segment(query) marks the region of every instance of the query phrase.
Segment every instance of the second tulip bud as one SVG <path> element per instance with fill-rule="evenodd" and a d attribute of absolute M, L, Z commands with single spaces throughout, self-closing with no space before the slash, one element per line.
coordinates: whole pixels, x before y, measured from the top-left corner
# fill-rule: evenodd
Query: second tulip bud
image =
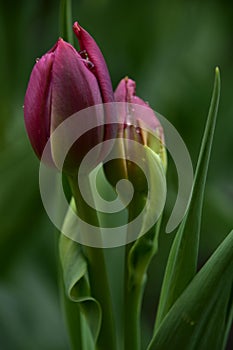
<path fill-rule="evenodd" d="M 119 158 L 105 164 L 104 167 L 106 176 L 110 183 L 115 187 L 116 184 L 120 179 L 125 178 L 129 180 L 133 185 L 135 191 L 139 193 L 142 192 L 146 193 L 148 188 L 147 179 L 141 168 L 134 162 L 130 160 L 130 155 L 133 151 L 137 157 L 137 151 L 141 158 L 142 153 L 139 150 L 139 145 L 148 147 L 155 154 L 156 158 L 161 164 L 165 172 L 166 169 L 166 150 L 164 144 L 164 138 L 163 129 L 153 110 L 148 106 L 149 105 L 136 95 L 136 83 L 127 77 L 121 80 L 114 93 L 115 102 L 119 102 L 118 110 L 120 110 L 120 122 L 118 126 L 118 132 L 114 147 L 117 148 L 117 153 L 119 154 Z M 147 162 L 145 149 L 143 158 L 145 162 Z M 142 161 L 140 158 L 138 164 Z"/>

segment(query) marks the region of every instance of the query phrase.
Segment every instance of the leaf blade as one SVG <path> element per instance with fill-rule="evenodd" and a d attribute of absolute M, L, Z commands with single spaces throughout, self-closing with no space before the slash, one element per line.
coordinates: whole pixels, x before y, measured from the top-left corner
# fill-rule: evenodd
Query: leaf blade
<path fill-rule="evenodd" d="M 187 288 L 177 300 L 169 311 L 160 325 L 157 329 L 147 350 L 163 350 L 173 348 L 182 348 L 189 350 L 199 349 L 204 350 L 212 349 L 217 350 L 222 347 L 225 337 L 223 330 L 226 324 L 227 307 L 230 297 L 233 280 L 232 269 L 233 271 L 233 230 L 220 245 L 204 266 L 193 279 Z"/>
<path fill-rule="evenodd" d="M 59 242 L 59 252 L 63 276 L 64 287 L 66 296 L 69 300 L 69 303 L 73 303 L 73 307 L 77 312 L 80 312 L 80 320 L 79 320 L 82 336 L 82 342 L 87 342 L 87 338 L 92 337 L 93 344 L 97 342 L 98 336 L 100 331 L 102 314 L 101 307 L 98 301 L 91 296 L 90 286 L 89 282 L 87 261 L 85 255 L 83 254 L 81 245 L 61 234 Z M 69 210 L 64 222 L 64 226 L 68 225 L 72 228 L 72 224 L 70 221 Z M 75 302 L 77 305 L 77 310 L 75 307 Z M 90 349 L 90 344 L 89 344 L 87 348 Z M 73 205 L 74 207 L 74 202 L 72 200 Z M 69 305 L 71 310 L 72 306 Z"/>
<path fill-rule="evenodd" d="M 198 255 L 201 218 L 204 191 L 213 139 L 220 96 L 220 76 L 219 69 L 216 67 L 214 85 L 210 107 L 200 151 L 195 174 L 192 196 L 188 210 L 177 232 L 171 248 L 167 264 L 163 283 L 161 293 L 155 326 L 155 331 L 173 304 L 194 276 L 196 272 Z"/>

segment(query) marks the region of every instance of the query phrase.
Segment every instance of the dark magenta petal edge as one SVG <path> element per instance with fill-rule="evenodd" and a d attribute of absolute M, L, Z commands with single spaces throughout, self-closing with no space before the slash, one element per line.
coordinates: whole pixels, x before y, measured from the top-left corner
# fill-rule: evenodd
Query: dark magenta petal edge
<path fill-rule="evenodd" d="M 84 49 L 87 53 L 89 59 L 94 65 L 92 69 L 98 81 L 102 97 L 104 103 L 113 102 L 114 100 L 114 96 L 110 77 L 108 69 L 104 58 L 98 46 L 95 41 L 90 34 L 79 25 L 76 21 L 73 26 L 73 30 L 79 42 L 80 48 L 83 52 Z"/>

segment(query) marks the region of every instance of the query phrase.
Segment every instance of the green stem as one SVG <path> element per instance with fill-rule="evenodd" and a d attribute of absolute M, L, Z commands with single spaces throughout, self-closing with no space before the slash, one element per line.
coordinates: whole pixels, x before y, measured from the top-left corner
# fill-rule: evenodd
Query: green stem
<path fill-rule="evenodd" d="M 129 270 L 129 255 L 134 243 L 133 242 L 126 245 L 125 254 L 125 287 L 124 285 L 125 293 L 125 309 L 124 330 L 125 350 L 139 350 L 141 347 L 141 329 L 140 325 L 141 309 L 143 293 L 143 282 L 140 280 L 136 281 L 132 281 L 130 277 Z M 144 202 L 140 194 L 135 196 L 129 208 L 128 222 L 134 219 L 136 215 L 140 212 L 142 207 L 144 206 Z M 126 233 L 130 236 L 131 233 L 129 231 Z"/>
<path fill-rule="evenodd" d="M 73 44 L 72 21 L 72 1 L 70 0 L 61 0 L 60 5 L 60 34 L 64 40 L 65 40 L 71 44 Z"/>
<path fill-rule="evenodd" d="M 147 233 L 134 242 L 129 244 L 126 246 L 125 261 L 125 328 L 124 326 L 125 334 L 125 350 L 137 350 L 141 349 L 141 313 L 143 297 L 147 276 L 147 270 L 151 261 L 157 250 L 157 242 L 162 216 L 161 216 L 155 226 L 150 229 Z M 135 199 L 134 204 L 129 207 L 129 223 L 141 210 L 145 204 L 143 197 L 139 194 Z M 130 232 L 128 232 L 129 236 Z"/>
<path fill-rule="evenodd" d="M 140 323 L 142 300 L 144 288 L 141 284 L 142 283 L 132 284 L 129 278 L 128 268 L 126 263 L 125 276 L 125 333 L 124 337 L 125 341 L 125 350 L 139 350 L 141 347 L 141 332 Z M 126 259 L 131 248 L 133 244 L 128 244 L 126 248 Z"/>
<path fill-rule="evenodd" d="M 88 269 L 92 296 L 97 299 L 100 303 L 102 311 L 102 322 L 99 337 L 97 343 L 97 350 L 116 350 L 116 338 L 114 325 L 112 304 L 105 263 L 104 252 L 102 248 L 95 248 L 88 246 L 84 246 L 83 249 L 88 261 Z M 69 181 L 76 204 L 77 211 L 80 218 L 89 224 L 99 227 L 99 222 L 97 212 L 87 205 L 80 192 L 76 177 L 69 176 Z"/>

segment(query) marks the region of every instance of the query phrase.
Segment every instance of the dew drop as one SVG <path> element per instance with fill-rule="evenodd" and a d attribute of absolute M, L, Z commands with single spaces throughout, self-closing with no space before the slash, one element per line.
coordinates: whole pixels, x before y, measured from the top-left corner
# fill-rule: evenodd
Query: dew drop
<path fill-rule="evenodd" d="M 90 69 L 90 70 L 94 68 L 94 64 L 88 59 L 86 59 L 82 58 L 82 60 L 88 69 Z"/>
<path fill-rule="evenodd" d="M 129 112 L 128 114 L 127 112 L 126 121 L 127 125 L 129 126 L 133 126 L 134 124 L 134 119 L 133 115 Z"/>
<path fill-rule="evenodd" d="M 89 69 L 93 69 L 94 67 L 94 65 L 91 61 L 87 60 L 86 62 Z"/>
<path fill-rule="evenodd" d="M 84 59 L 88 59 L 88 55 L 86 50 L 82 50 L 80 51 L 79 52 L 80 56 Z"/>

